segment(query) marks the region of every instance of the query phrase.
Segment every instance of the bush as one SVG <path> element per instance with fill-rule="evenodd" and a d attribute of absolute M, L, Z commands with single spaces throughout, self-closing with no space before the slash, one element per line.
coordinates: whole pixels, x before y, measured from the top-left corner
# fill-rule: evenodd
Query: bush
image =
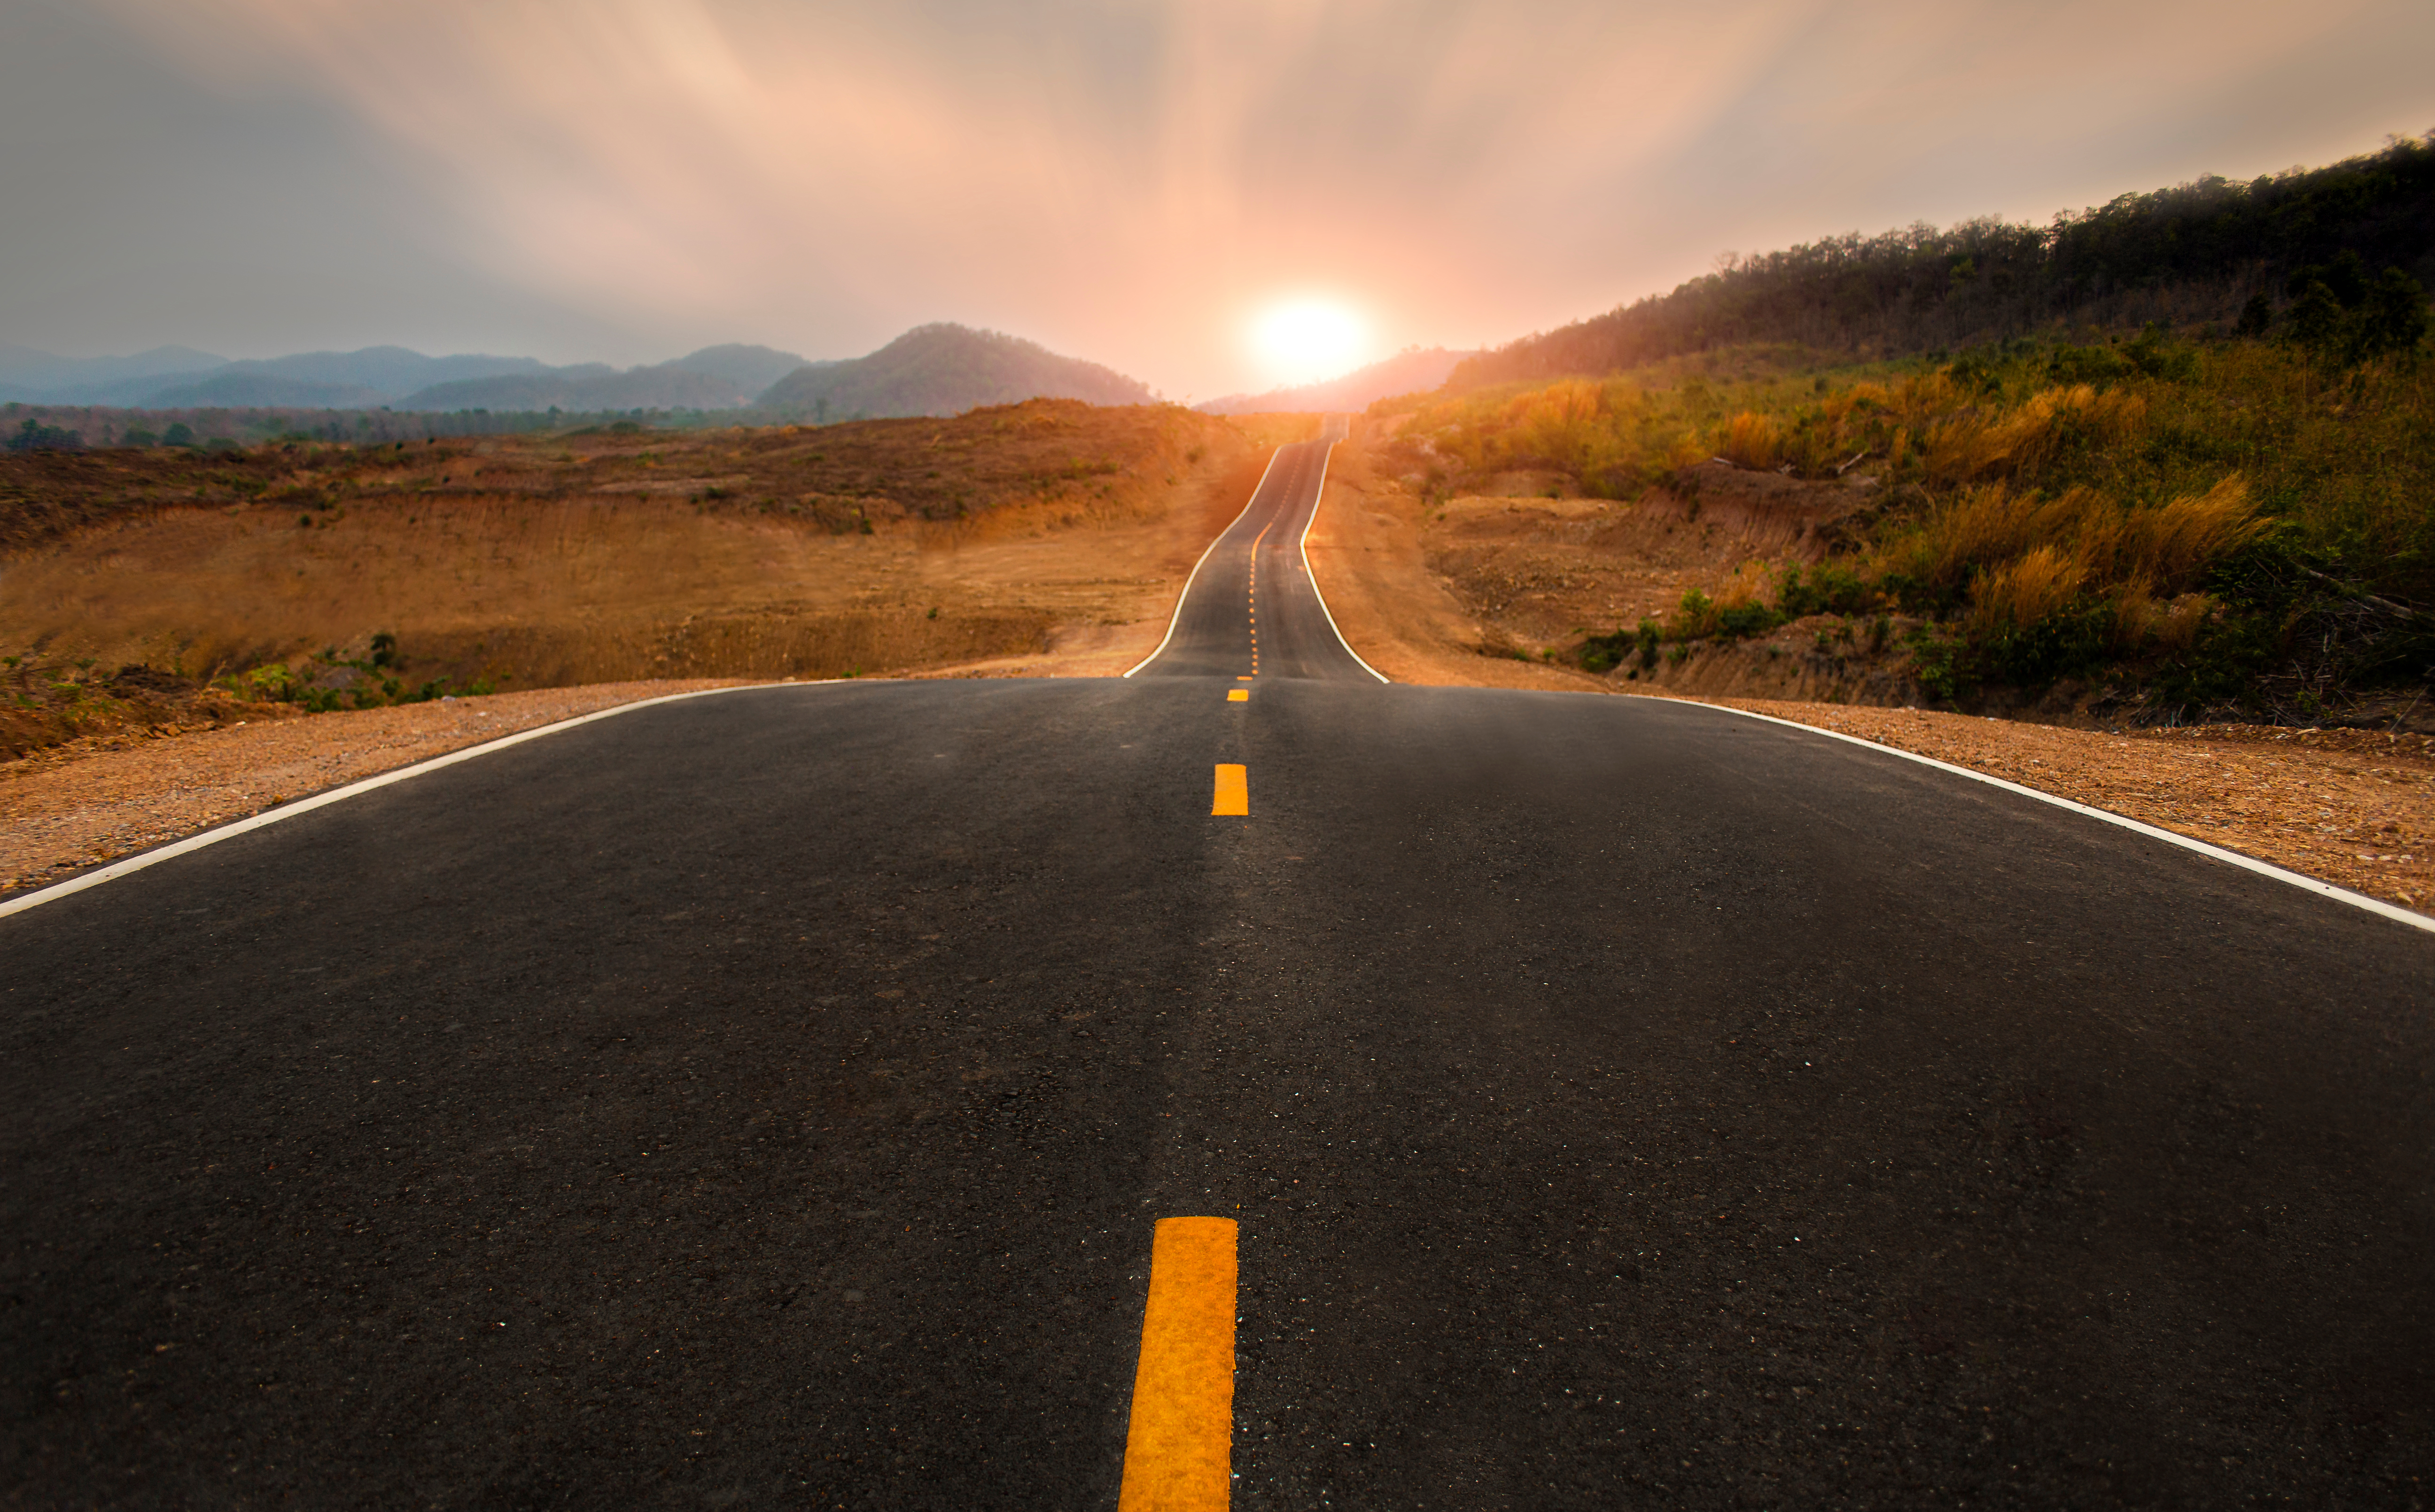
<path fill-rule="evenodd" d="M 1820 613 L 1857 614 L 1874 606 L 1878 593 L 1850 566 L 1830 562 L 1812 568 L 1805 581 L 1804 571 L 1798 564 L 1787 569 L 1777 582 L 1777 605 L 1784 618 L 1790 620 Z"/>

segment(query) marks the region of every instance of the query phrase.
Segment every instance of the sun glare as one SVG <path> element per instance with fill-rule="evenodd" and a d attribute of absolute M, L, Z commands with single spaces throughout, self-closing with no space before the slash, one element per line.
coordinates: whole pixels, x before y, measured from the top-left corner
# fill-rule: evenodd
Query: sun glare
<path fill-rule="evenodd" d="M 1252 328 L 1252 346 L 1269 380 L 1282 386 L 1333 378 L 1359 365 L 1370 338 L 1366 321 L 1354 310 L 1342 304 L 1322 300 L 1303 300 L 1271 307 L 1257 317 Z"/>

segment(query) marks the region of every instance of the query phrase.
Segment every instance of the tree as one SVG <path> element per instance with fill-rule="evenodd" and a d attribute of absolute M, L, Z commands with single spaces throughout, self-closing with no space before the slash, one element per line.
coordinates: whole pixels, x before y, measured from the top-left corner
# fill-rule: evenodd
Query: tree
<path fill-rule="evenodd" d="M 83 447 L 81 436 L 77 432 L 55 426 L 44 425 L 30 417 L 24 421 L 18 433 L 9 438 L 7 445 L 11 452 L 27 452 L 39 450 L 78 450 Z"/>
<path fill-rule="evenodd" d="M 2310 279 L 2299 287 L 2297 299 L 2287 314 L 2288 335 L 2297 344 L 2320 355 L 2334 355 L 2344 344 L 2348 316 L 2335 291 L 2323 280 Z"/>
<path fill-rule="evenodd" d="M 2426 335 L 2429 320 L 2426 297 L 2415 279 L 2399 267 L 2389 267 L 2363 297 L 2346 354 L 2354 362 L 2388 353 L 2414 353 Z"/>

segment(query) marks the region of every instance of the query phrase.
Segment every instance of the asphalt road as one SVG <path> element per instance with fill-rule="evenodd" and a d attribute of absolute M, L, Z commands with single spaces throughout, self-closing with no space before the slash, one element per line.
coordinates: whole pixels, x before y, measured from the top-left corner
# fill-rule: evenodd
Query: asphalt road
<path fill-rule="evenodd" d="M 1240 1220 L 1237 1507 L 2417 1506 L 2433 1476 L 2435 944 L 2400 925 L 2023 798 L 1826 738 L 1662 700 L 1379 685 L 1334 649 L 1261 541 L 1261 675 L 1246 684 L 1251 565 L 1213 552 L 1170 651 L 1131 680 L 849 683 L 752 690 L 662 705 L 511 747 L 251 833 L 0 921 L 0 1355 L 8 1392 L 0 1482 L 10 1505 L 1094 1507 L 1114 1500 L 1153 1220 L 1203 1213 Z M 1249 817 L 1209 816 L 1217 763 L 1248 767 Z M 1280 486 L 1235 531 L 1307 505 Z"/>

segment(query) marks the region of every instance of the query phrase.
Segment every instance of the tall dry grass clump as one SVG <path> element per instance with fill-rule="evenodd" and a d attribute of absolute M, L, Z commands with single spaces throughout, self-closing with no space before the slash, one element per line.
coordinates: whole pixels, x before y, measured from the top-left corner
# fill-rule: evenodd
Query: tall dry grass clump
<path fill-rule="evenodd" d="M 2010 413 L 1996 408 L 1965 412 L 1927 423 L 1922 454 L 1928 482 L 1953 484 L 2037 472 L 2071 441 L 2099 447 L 2117 447 L 2132 438 L 2146 417 L 2147 404 L 2138 394 L 2120 389 L 2101 392 L 2087 383 L 2036 392 Z"/>
<path fill-rule="evenodd" d="M 2127 575 L 2179 593 L 2195 585 L 2209 567 L 2249 544 L 2264 530 L 2245 479 L 2236 474 L 2228 476 L 2202 495 L 2181 497 L 2156 508 L 2125 512 L 2116 551 Z"/>
<path fill-rule="evenodd" d="M 1914 584 L 1946 597 L 1966 592 L 1969 626 L 1979 634 L 2037 627 L 2067 610 L 2111 603 L 2115 643 L 2127 651 L 2162 633 L 2185 642 L 2207 608 L 2195 591 L 2210 569 L 2254 541 L 2264 528 L 2243 478 L 2232 474 L 2202 493 L 2179 497 L 2158 507 L 2127 507 L 2091 488 L 2073 488 L 2047 499 L 1999 482 L 1963 492 L 1934 510 L 1880 554 L 1874 564 L 1881 580 L 1902 587 Z"/>
<path fill-rule="evenodd" d="M 2041 544 L 1982 572 L 1971 592 L 1970 625 L 1981 633 L 2036 626 L 2074 604 L 2089 576 L 2086 563 L 2066 548 L 2053 544 Z"/>
<path fill-rule="evenodd" d="M 1773 418 L 1745 410 L 1727 421 L 1718 435 L 1714 453 L 1742 467 L 1771 471 L 1785 461 L 1786 431 Z"/>

